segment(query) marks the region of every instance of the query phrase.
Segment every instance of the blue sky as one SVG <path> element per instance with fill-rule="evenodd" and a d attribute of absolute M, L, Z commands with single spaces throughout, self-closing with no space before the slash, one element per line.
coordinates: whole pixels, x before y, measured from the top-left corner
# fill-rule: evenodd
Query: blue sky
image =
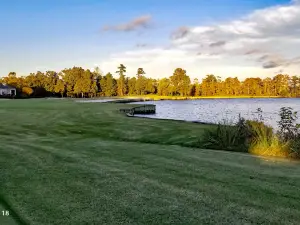
<path fill-rule="evenodd" d="M 18 75 L 23 75 L 40 70 L 58 70 L 76 65 L 91 68 L 98 64 L 104 72 L 112 71 L 119 63 L 125 63 L 133 55 L 140 59 L 139 53 L 147 59 L 139 65 L 132 57 L 128 62 L 130 75 L 134 75 L 135 67 L 145 66 L 152 77 L 170 76 L 180 57 L 175 55 L 181 47 L 170 39 L 170 35 L 181 26 L 188 27 L 190 37 L 197 33 L 197 27 L 212 27 L 238 20 L 260 9 L 271 9 L 275 6 L 279 8 L 287 6 L 298 7 L 298 4 L 287 0 L 195 0 L 102 0 L 2 0 L 0 4 L 0 26 L 2 31 L 0 38 L 0 75 L 5 76 L 11 71 L 16 71 Z M 174 55 L 168 49 L 167 56 L 170 60 L 166 65 L 163 75 L 152 68 L 157 66 L 151 58 L 147 58 L 147 54 L 166 54 L 162 51 L 169 48 L 175 51 Z M 114 28 L 146 15 L 150 17 L 147 21 L 148 28 L 138 27 L 131 31 L 122 31 Z M 229 66 L 233 66 L 237 61 L 231 61 L 227 59 L 217 62 L 209 61 L 205 65 L 218 64 L 219 69 L 215 71 L 220 74 Z M 186 65 L 193 74 L 201 74 L 201 65 L 191 59 Z M 244 59 L 239 62 L 246 66 L 255 66 L 251 60 Z M 285 54 L 276 50 L 275 54 L 280 54 L 282 61 Z M 113 27 L 108 31 L 103 30 L 104 25 Z M 206 51 L 204 55 L 217 55 Z M 180 66 L 185 67 L 185 62 L 179 62 Z M 185 54 L 191 54 L 185 48 Z M 173 56 L 178 59 L 172 61 Z M 158 62 L 157 67 L 162 67 Z"/>

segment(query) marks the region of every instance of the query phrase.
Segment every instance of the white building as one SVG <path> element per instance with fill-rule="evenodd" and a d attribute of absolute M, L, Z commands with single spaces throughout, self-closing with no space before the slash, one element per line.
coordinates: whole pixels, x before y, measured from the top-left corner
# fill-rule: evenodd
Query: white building
<path fill-rule="evenodd" d="M 0 83 L 0 96 L 15 96 L 16 94 L 16 88 L 5 84 Z"/>

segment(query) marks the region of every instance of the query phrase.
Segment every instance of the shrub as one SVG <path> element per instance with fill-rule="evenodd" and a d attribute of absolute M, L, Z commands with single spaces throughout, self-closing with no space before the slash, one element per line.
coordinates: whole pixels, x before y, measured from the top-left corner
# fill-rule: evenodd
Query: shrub
<path fill-rule="evenodd" d="M 247 125 L 251 133 L 251 137 L 249 141 L 249 153 L 265 156 L 287 157 L 288 155 L 288 142 L 285 142 L 279 139 L 274 133 L 272 128 L 266 125 L 262 122 L 254 121 L 247 121 Z"/>
<path fill-rule="evenodd" d="M 282 118 L 278 122 L 279 130 L 276 134 L 271 126 L 264 124 L 264 119 L 262 115 L 263 111 L 259 108 L 257 111 L 257 118 L 254 120 L 246 120 L 240 116 L 238 122 L 233 126 L 225 122 L 218 124 L 216 129 L 208 130 L 205 133 L 201 143 L 201 147 L 213 149 L 246 152 L 258 155 L 266 156 L 287 157 L 300 158 L 300 137 L 299 126 L 296 122 L 297 116 L 297 112 L 292 112 L 292 108 L 281 108 L 279 115 Z"/>
<path fill-rule="evenodd" d="M 264 119 L 262 115 L 262 111 L 259 107 L 256 112 L 257 114 L 257 119 L 253 120 L 245 120 L 243 117 L 239 116 L 239 120 L 236 124 L 240 132 L 240 136 L 241 134 L 249 146 L 251 143 L 266 140 L 264 141 L 269 140 L 273 134 L 273 130 L 274 129 L 269 126 L 268 126 L 263 123 Z"/>
<path fill-rule="evenodd" d="M 280 116 L 280 121 L 278 121 L 279 130 L 278 133 L 281 139 L 286 140 L 292 140 L 298 137 L 299 137 L 299 124 L 296 124 L 297 118 L 298 120 L 297 113 L 298 112 L 293 112 L 291 107 L 282 107 L 279 114 Z"/>
<path fill-rule="evenodd" d="M 279 114 L 280 116 L 280 121 L 278 121 L 279 130 L 278 130 L 277 134 L 278 136 L 281 140 L 289 143 L 289 150 L 288 148 L 289 157 L 296 158 L 300 158 L 300 133 L 299 128 L 300 128 L 299 124 L 296 123 L 298 118 L 297 113 L 292 111 L 292 108 L 288 107 L 282 107 Z"/>
<path fill-rule="evenodd" d="M 33 89 L 29 87 L 23 87 L 22 89 L 22 93 L 28 96 L 32 95 L 33 91 Z"/>
<path fill-rule="evenodd" d="M 299 136 L 291 141 L 290 142 L 290 151 L 289 155 L 291 158 L 300 159 L 300 136 Z"/>
<path fill-rule="evenodd" d="M 247 149 L 245 145 L 245 141 L 243 136 L 241 136 L 239 127 L 237 126 L 232 126 L 225 122 L 218 124 L 216 129 L 208 130 L 204 133 L 204 137 L 200 143 L 201 147 L 205 147 L 205 148 L 221 150 L 236 151 L 240 151 L 247 152 Z"/>
<path fill-rule="evenodd" d="M 240 117 L 239 121 L 236 125 L 240 127 L 241 135 L 245 137 L 246 146 L 248 146 L 248 152 L 253 154 L 266 156 L 287 157 L 289 156 L 291 151 L 290 148 L 291 144 L 290 139 L 288 140 L 283 139 L 277 134 L 275 134 L 273 128 L 269 126 L 264 123 L 263 112 L 259 107 L 256 112 L 257 116 L 256 120 L 245 120 Z M 297 143 L 295 143 L 295 150 L 297 147 Z"/>
<path fill-rule="evenodd" d="M 268 126 L 262 122 L 247 120 L 246 122 L 246 126 L 247 132 L 249 135 L 249 136 L 251 143 L 256 142 L 254 143 L 262 142 L 266 142 L 270 141 L 273 137 L 273 128 Z"/>

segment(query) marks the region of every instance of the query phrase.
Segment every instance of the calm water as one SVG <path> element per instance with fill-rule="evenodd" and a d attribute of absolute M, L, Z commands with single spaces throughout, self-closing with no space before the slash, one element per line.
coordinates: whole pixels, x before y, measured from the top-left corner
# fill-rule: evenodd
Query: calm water
<path fill-rule="evenodd" d="M 167 119 L 207 122 L 217 123 L 226 119 L 227 121 L 236 122 L 239 114 L 246 119 L 253 119 L 257 118 L 256 109 L 261 108 L 263 112 L 264 122 L 276 128 L 279 117 L 278 113 L 281 107 L 292 107 L 300 115 L 300 99 L 204 99 L 202 100 L 188 100 L 176 101 L 172 100 L 164 101 L 155 101 L 143 102 L 143 104 L 156 104 L 156 115 L 141 115 L 144 117 Z M 139 103 L 130 103 L 133 104 L 141 104 Z"/>
<path fill-rule="evenodd" d="M 114 99 L 116 98 L 109 99 L 111 98 L 107 98 L 103 99 L 91 99 L 91 100 L 89 99 L 77 100 L 77 102 L 86 103 L 95 103 L 93 102 L 98 103 L 104 103 L 114 101 L 119 100 L 121 99 Z"/>

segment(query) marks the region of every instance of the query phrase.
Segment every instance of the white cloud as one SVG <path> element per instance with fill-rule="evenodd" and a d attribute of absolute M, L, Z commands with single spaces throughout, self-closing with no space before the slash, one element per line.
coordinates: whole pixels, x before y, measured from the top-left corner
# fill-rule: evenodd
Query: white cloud
<path fill-rule="evenodd" d="M 294 1 L 287 5 L 281 5 L 254 11 L 248 15 L 230 22 L 216 24 L 211 26 L 200 26 L 191 28 L 183 27 L 172 33 L 169 49 L 164 48 L 146 49 L 131 51 L 112 55 L 108 61 L 101 63 L 101 68 L 112 71 L 121 63 L 127 65 L 128 71 L 134 75 L 135 71 L 138 67 L 144 67 L 148 74 L 155 77 L 168 76 L 172 74 L 173 70 L 177 67 L 182 67 L 186 69 L 191 76 L 203 76 L 207 73 L 218 73 L 215 75 L 226 76 L 259 76 L 274 75 L 275 71 L 283 70 L 287 73 L 295 73 L 300 67 L 299 53 L 300 43 L 300 1 Z"/>
<path fill-rule="evenodd" d="M 213 60 L 217 60 L 221 59 L 221 56 L 215 55 L 202 54 L 196 55 L 191 54 L 187 51 L 179 49 L 169 49 L 158 48 L 154 49 L 150 49 L 131 51 L 126 52 L 112 55 L 110 59 L 101 63 L 99 67 L 105 69 L 105 73 L 110 71 L 115 72 L 118 65 L 121 63 L 127 66 L 127 72 L 128 76 L 135 76 L 138 67 L 143 67 L 147 74 L 151 76 L 157 78 L 162 77 L 167 77 L 171 75 L 175 68 L 179 67 L 188 68 L 192 70 L 199 61 L 206 62 Z"/>
<path fill-rule="evenodd" d="M 295 48 L 295 43 L 291 43 L 289 41 L 300 40 L 300 5 L 295 3 L 285 6 L 276 6 L 256 11 L 238 20 L 235 20 L 227 23 L 223 23 L 208 27 L 206 26 L 193 28 L 183 37 L 174 41 L 174 44 L 178 46 L 182 45 L 193 44 L 198 46 L 194 48 L 197 48 L 201 51 L 205 51 L 209 53 L 214 50 L 208 47 L 213 43 L 222 42 L 226 43 L 219 47 L 223 54 L 230 55 L 239 53 L 239 55 L 254 49 L 259 49 L 268 53 L 284 51 L 284 49 L 278 49 L 278 45 L 291 45 Z M 297 54 L 295 50 L 289 54 Z M 295 57 L 298 55 L 292 55 Z"/>

